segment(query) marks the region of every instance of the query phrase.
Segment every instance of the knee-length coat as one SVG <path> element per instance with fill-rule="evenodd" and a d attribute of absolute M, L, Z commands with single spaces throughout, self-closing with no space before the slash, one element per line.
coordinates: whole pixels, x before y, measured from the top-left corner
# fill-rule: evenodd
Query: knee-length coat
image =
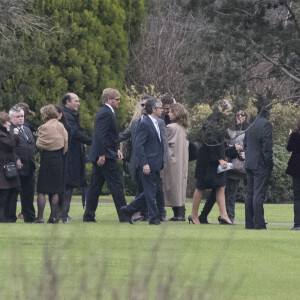
<path fill-rule="evenodd" d="M 4 166 L 6 163 L 13 162 L 16 164 L 16 160 L 15 149 L 16 145 L 19 143 L 19 139 L 17 135 L 13 134 L 10 134 L 5 127 L 1 126 L 0 127 L 0 189 L 7 189 L 16 188 L 20 187 L 20 184 L 19 177 L 12 179 L 7 179 L 4 173 Z"/>
<path fill-rule="evenodd" d="M 180 125 L 176 123 L 172 123 L 167 126 L 168 148 L 168 152 L 163 172 L 163 186 L 166 206 L 176 207 L 185 205 L 186 191 L 187 186 L 188 166 L 188 147 L 189 143 L 187 139 L 187 133 L 185 128 Z"/>

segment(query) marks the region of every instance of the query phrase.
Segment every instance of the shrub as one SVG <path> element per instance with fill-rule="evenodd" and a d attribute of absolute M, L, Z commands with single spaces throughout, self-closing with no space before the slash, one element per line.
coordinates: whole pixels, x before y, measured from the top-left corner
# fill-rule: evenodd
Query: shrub
<path fill-rule="evenodd" d="M 292 184 L 291 176 L 285 174 L 285 172 L 290 155 L 285 149 L 284 147 L 278 145 L 274 145 L 273 150 L 273 154 L 274 166 L 268 191 L 267 190 L 266 202 L 275 203 L 284 202 L 288 202 L 293 200 Z"/>

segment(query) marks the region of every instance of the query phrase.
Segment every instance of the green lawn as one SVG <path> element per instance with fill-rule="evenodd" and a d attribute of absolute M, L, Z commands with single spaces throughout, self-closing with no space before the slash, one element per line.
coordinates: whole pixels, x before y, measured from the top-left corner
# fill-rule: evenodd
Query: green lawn
<path fill-rule="evenodd" d="M 293 232 L 289 230 L 291 226 L 279 225 L 269 225 L 269 231 L 244 230 L 244 225 L 228 226 L 221 226 L 216 223 L 198 226 L 185 223 L 168 222 L 160 226 L 149 226 L 143 222 L 139 222 L 134 225 L 118 223 L 114 206 L 110 204 L 100 204 L 97 213 L 97 223 L 81 223 L 83 211 L 81 204 L 72 204 L 70 214 L 73 219 L 69 224 L 25 224 L 19 219 L 16 224 L 0 224 L 0 252 L 1 256 L 0 269 L 0 299 L 224 299 L 299 299 L 300 287 L 296 278 L 300 272 L 300 232 Z M 265 205 L 266 220 L 270 223 L 292 223 L 293 215 L 293 205 Z M 238 204 L 236 210 L 236 222 L 244 222 L 244 205 Z M 211 221 L 216 222 L 219 210 L 215 207 L 210 217 Z M 45 220 L 49 214 L 49 206 L 46 207 Z M 187 205 L 187 215 L 191 210 L 191 205 Z M 172 213 L 168 208 L 168 217 Z"/>

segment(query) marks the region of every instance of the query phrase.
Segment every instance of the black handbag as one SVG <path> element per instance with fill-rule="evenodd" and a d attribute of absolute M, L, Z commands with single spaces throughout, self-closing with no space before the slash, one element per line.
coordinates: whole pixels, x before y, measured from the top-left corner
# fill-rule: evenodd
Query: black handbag
<path fill-rule="evenodd" d="M 4 165 L 4 173 L 6 178 L 9 179 L 15 179 L 18 175 L 18 173 L 16 165 L 14 162 L 10 162 Z"/>

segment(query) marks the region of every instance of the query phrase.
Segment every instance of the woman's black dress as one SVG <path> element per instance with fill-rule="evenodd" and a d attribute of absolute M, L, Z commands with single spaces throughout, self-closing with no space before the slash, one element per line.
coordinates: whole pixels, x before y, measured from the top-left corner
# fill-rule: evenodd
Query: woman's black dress
<path fill-rule="evenodd" d="M 40 166 L 37 184 L 37 192 L 44 194 L 55 194 L 63 192 L 63 149 L 53 151 L 41 150 L 41 155 Z"/>
<path fill-rule="evenodd" d="M 218 124 L 218 119 L 216 119 L 214 115 L 210 115 L 207 120 L 202 129 L 204 133 L 204 139 L 206 143 L 203 143 L 198 152 L 197 162 L 196 166 L 195 175 L 196 180 L 197 178 L 196 188 L 200 190 L 218 188 L 226 185 L 225 182 L 225 174 L 224 172 L 217 174 L 217 168 L 219 164 L 220 159 L 225 159 L 224 135 L 218 132 L 214 132 L 216 130 L 213 128 L 219 128 L 214 124 Z M 211 137 L 211 131 L 215 133 Z"/>

